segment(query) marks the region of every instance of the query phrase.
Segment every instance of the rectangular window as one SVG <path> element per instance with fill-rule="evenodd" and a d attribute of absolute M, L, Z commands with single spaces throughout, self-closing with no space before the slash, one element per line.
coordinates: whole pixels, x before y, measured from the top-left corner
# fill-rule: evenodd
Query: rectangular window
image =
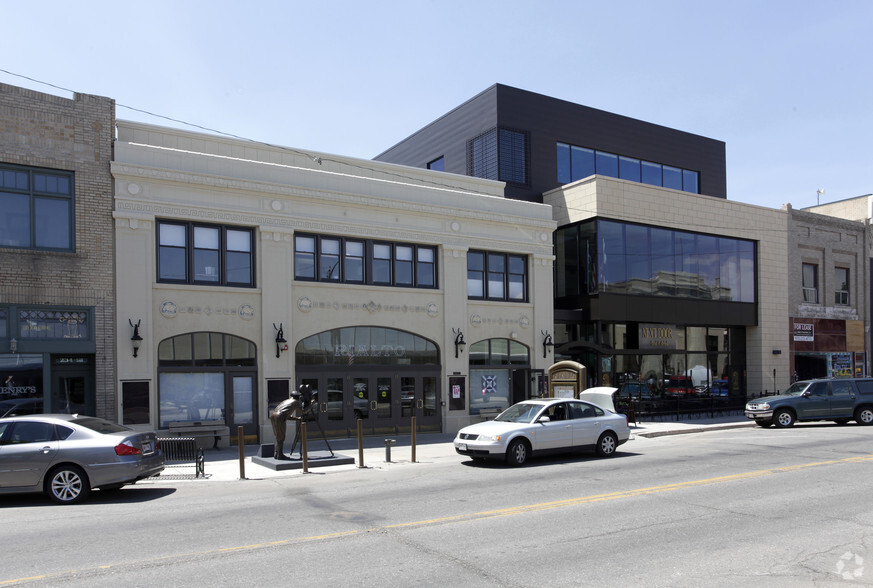
<path fill-rule="evenodd" d="M 665 165 L 663 167 L 663 186 L 667 188 L 678 190 L 682 190 L 682 171 L 681 169 Z"/>
<path fill-rule="evenodd" d="M 557 181 L 561 184 L 570 183 L 572 180 L 571 169 L 571 150 L 570 145 L 558 142 L 557 145 L 556 155 L 557 165 Z"/>
<path fill-rule="evenodd" d="M 20 166 L 0 165 L 0 247 L 70 251 L 74 249 L 74 173 L 58 170 L 49 170 Z"/>
<path fill-rule="evenodd" d="M 346 238 L 298 234 L 295 238 L 295 265 L 294 274 L 296 279 L 348 283 L 425 288 L 436 288 L 435 247 L 421 245 L 377 242 Z"/>
<path fill-rule="evenodd" d="M 436 283 L 435 276 L 435 252 L 434 248 L 424 247 L 419 247 L 417 251 L 416 276 L 418 285 L 422 287 L 434 287 Z"/>
<path fill-rule="evenodd" d="M 818 281 L 817 274 L 818 267 L 816 264 L 802 263 L 802 286 L 803 302 L 814 304 L 818 304 Z"/>
<path fill-rule="evenodd" d="M 300 279 L 315 279 L 315 250 L 316 238 L 311 236 L 303 236 L 297 235 L 295 238 L 295 278 Z"/>
<path fill-rule="evenodd" d="M 620 156 L 619 159 L 619 178 L 637 182 L 641 182 L 641 162 L 637 159 Z"/>
<path fill-rule="evenodd" d="M 484 265 L 485 254 L 480 252 L 468 252 L 467 274 L 468 292 L 468 297 L 473 298 L 484 298 L 485 294 Z"/>
<path fill-rule="evenodd" d="M 427 169 L 438 171 L 444 171 L 444 158 L 442 156 L 432 161 L 427 164 Z"/>
<path fill-rule="evenodd" d="M 341 243 L 339 239 L 332 239 L 322 238 L 319 243 L 319 253 L 318 257 L 319 263 L 319 281 L 340 281 L 340 255 Z"/>
<path fill-rule="evenodd" d="M 614 154 L 598 151 L 595 153 L 596 165 L 596 172 L 597 174 L 616 178 L 619 177 L 618 170 L 618 156 Z"/>
<path fill-rule="evenodd" d="M 572 175 L 572 181 L 576 181 L 590 176 L 595 174 L 595 154 L 594 150 L 581 147 L 573 146 L 571 155 Z"/>
<path fill-rule="evenodd" d="M 522 256 L 488 252 L 470 251 L 468 255 L 467 271 L 468 279 L 468 297 L 482 299 L 526 302 L 527 298 L 527 277 L 526 258 Z"/>
<path fill-rule="evenodd" d="M 392 283 L 391 276 L 391 269 L 392 249 L 390 244 L 385 244 L 377 243 L 373 245 L 373 283 L 378 284 L 389 285 Z"/>
<path fill-rule="evenodd" d="M 835 282 L 836 286 L 835 293 L 835 305 L 843 306 L 847 306 L 850 304 L 849 291 L 849 269 L 836 267 L 835 270 Z"/>
<path fill-rule="evenodd" d="M 188 222 L 158 221 L 157 227 L 158 267 L 158 282 L 244 286 L 249 287 L 254 285 L 253 230 Z"/>
<path fill-rule="evenodd" d="M 364 256 L 365 252 L 364 243 L 360 241 L 345 240 L 345 246 L 344 269 L 343 282 L 364 283 Z"/>
<path fill-rule="evenodd" d="M 662 179 L 662 166 L 658 164 L 646 161 L 641 161 L 641 182 L 651 185 L 657 186 L 661 186 L 663 182 Z"/>
<path fill-rule="evenodd" d="M 91 328 L 89 318 L 89 313 L 85 311 L 27 309 L 18 311 L 20 338 L 25 339 L 38 339 L 45 340 L 52 339 L 85 340 L 90 339 Z"/>

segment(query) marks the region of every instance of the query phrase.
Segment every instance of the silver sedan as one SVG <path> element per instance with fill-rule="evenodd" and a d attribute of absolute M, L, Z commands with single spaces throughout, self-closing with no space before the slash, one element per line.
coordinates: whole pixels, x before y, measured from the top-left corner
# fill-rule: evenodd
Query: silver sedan
<path fill-rule="evenodd" d="M 53 501 L 63 504 L 72 504 L 85 499 L 93 489 L 114 490 L 142 479 L 160 474 L 164 467 L 163 458 L 154 432 L 139 432 L 100 418 L 65 414 L 31 415 L 0 419 L 0 494 L 35 492 L 45 492 Z"/>
<path fill-rule="evenodd" d="M 491 458 L 504 459 L 511 465 L 522 465 L 530 455 L 585 450 L 593 450 L 601 457 L 613 456 L 618 446 L 629 440 L 630 432 L 626 417 L 594 403 L 573 399 L 552 398 L 528 400 L 511 406 L 493 420 L 464 427 L 458 433 L 454 441 L 456 452 L 478 460 Z"/>

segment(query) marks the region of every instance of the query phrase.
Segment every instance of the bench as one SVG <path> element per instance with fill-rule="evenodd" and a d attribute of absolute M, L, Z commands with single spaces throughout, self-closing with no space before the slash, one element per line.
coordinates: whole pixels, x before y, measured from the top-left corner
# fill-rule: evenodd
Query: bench
<path fill-rule="evenodd" d="M 229 446 L 230 430 L 223 421 L 175 421 L 168 424 L 168 436 L 191 437 L 197 439 L 213 439 L 212 448 L 217 449 L 223 436 L 227 441 L 224 445 Z"/>
<path fill-rule="evenodd" d="M 192 461 L 195 468 L 195 479 L 201 476 L 205 477 L 205 461 L 203 449 L 198 446 L 196 439 L 189 437 L 176 437 L 168 438 L 157 438 L 164 458 L 165 467 L 189 467 Z M 180 464 L 166 462 L 187 462 Z"/>

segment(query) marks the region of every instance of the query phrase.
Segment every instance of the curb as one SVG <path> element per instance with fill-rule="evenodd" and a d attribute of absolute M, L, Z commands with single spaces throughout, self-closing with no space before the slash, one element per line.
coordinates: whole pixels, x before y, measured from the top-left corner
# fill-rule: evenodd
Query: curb
<path fill-rule="evenodd" d="M 693 433 L 698 433 L 715 430 L 723 430 L 739 428 L 745 428 L 755 424 L 751 422 L 749 423 L 745 423 L 718 425 L 713 425 L 683 429 L 664 431 L 656 431 L 648 433 L 635 433 L 638 437 L 652 438 L 664 436 L 677 435 Z"/>

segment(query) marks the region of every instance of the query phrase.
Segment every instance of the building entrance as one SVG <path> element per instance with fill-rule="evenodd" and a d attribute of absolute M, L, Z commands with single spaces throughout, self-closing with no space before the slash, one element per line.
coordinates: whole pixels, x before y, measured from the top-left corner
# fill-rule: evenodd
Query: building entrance
<path fill-rule="evenodd" d="M 356 436 L 358 419 L 362 421 L 364 435 L 407 434 L 411 432 L 411 417 L 415 416 L 417 432 L 436 432 L 440 431 L 439 398 L 437 387 L 438 376 L 435 371 L 432 375 L 377 371 L 370 373 L 354 370 L 346 374 L 322 374 L 302 375 L 299 383 L 309 385 L 314 393 L 312 414 L 327 436 L 334 437 Z"/>
<path fill-rule="evenodd" d="M 317 334 L 302 340 L 296 346 L 298 384 L 308 384 L 314 393 L 313 416 L 326 434 L 332 438 L 357 435 L 357 421 L 361 419 L 364 435 L 409 434 L 412 424 L 411 417 L 415 416 L 417 432 L 437 432 L 441 430 L 441 403 L 439 389 L 440 369 L 436 345 L 432 342 L 407 332 L 381 327 L 350 327 Z"/>

